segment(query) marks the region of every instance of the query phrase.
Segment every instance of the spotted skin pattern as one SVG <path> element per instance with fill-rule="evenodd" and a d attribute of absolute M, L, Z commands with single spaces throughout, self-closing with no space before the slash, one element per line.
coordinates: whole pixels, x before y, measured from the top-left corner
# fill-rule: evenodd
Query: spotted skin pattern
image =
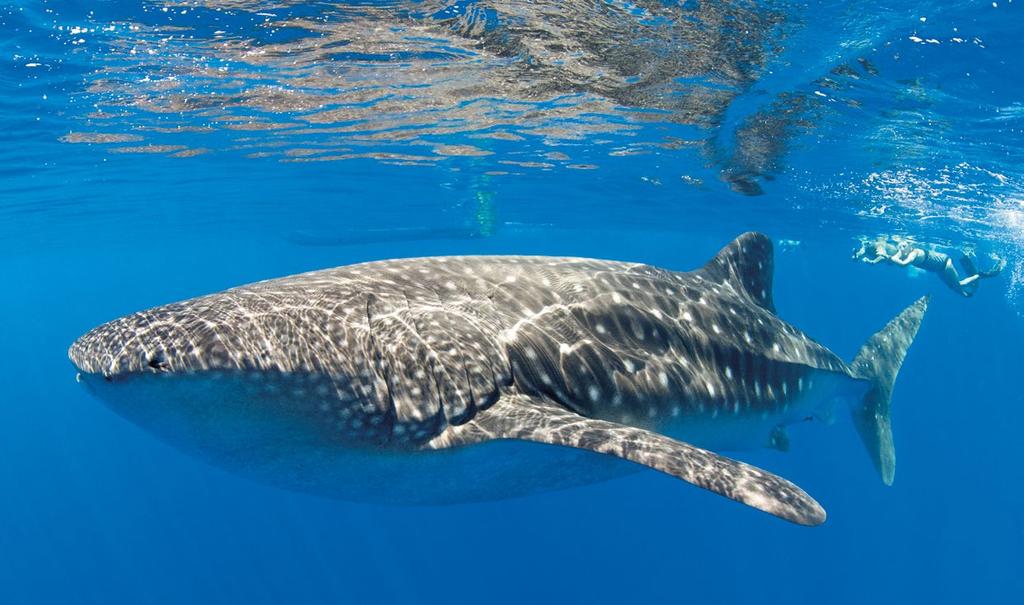
<path fill-rule="evenodd" d="M 423 451 L 466 446 L 493 439 L 518 439 L 591 450 L 640 463 L 800 524 L 823 522 L 823 509 L 796 486 L 774 475 L 665 436 L 669 427 L 728 418 L 754 418 L 767 422 L 761 445 L 770 445 L 817 377 L 831 375 L 864 382 L 845 362 L 775 315 L 771 295 L 772 266 L 771 241 L 759 233 L 744 233 L 700 270 L 682 274 L 642 264 L 575 258 L 527 257 L 443 257 L 372 262 L 265 281 L 129 315 L 88 332 L 73 344 L 68 354 L 80 371 L 114 384 L 140 375 L 242 377 L 254 398 L 268 397 L 302 415 L 336 442 L 370 451 Z"/>

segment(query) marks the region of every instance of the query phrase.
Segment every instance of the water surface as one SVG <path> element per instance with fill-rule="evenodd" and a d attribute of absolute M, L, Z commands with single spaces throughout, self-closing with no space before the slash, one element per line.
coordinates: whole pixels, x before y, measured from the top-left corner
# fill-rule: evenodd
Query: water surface
<path fill-rule="evenodd" d="M 1024 233 L 1024 74 L 1019 69 L 1020 2 L 624 2 L 371 1 L 15 2 L 0 6 L 0 267 L 4 276 L 2 365 L 6 387 L 0 408 L 0 588 L 5 603 L 626 602 L 1010 602 L 1023 592 L 1024 496 L 1020 483 L 1022 400 L 1017 385 Z M 388 257 L 489 253 L 563 254 L 642 261 L 680 270 L 696 267 L 739 232 L 763 230 L 777 242 L 776 304 L 781 315 L 846 358 L 893 315 L 921 294 L 933 294 L 933 305 L 900 377 L 894 399 L 898 470 L 894 487 L 881 486 L 847 419 L 797 428 L 788 455 L 768 450 L 734 454 L 794 480 L 822 502 L 831 517 L 820 529 L 797 528 L 650 472 L 574 490 L 494 503 L 434 508 L 373 507 L 319 499 L 251 483 L 194 461 L 115 416 L 79 388 L 64 352 L 74 337 L 100 322 L 141 308 L 288 273 Z M 1007 257 L 1010 269 L 962 300 L 931 277 L 849 260 L 858 237 L 895 234 Z"/>

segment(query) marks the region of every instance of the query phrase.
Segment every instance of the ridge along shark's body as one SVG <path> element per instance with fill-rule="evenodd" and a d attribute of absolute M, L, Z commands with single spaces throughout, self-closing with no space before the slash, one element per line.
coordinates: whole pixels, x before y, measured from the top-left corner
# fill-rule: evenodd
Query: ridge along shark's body
<path fill-rule="evenodd" d="M 174 444 L 229 469 L 281 485 L 353 500 L 406 503 L 432 503 L 496 498 L 591 481 L 630 470 L 631 464 L 603 464 L 587 450 L 645 465 L 796 523 L 823 523 L 825 511 L 798 487 L 770 473 L 701 449 L 786 448 L 785 425 L 828 414 L 838 400 L 849 403 L 856 426 L 884 482 L 891 483 L 895 469 L 888 405 L 893 381 L 928 304 L 922 298 L 873 336 L 850 365 L 775 315 L 771 298 L 772 260 L 770 239 L 752 232 L 736 239 L 698 272 L 677 273 L 641 264 L 570 258 L 522 257 L 445 257 L 374 262 L 265 281 L 131 315 L 91 330 L 68 351 L 87 386 L 117 411 Z"/>

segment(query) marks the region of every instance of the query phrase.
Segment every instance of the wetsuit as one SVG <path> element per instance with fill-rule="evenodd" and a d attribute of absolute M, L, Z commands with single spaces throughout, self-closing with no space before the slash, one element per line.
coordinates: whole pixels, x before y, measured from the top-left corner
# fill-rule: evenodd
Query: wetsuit
<path fill-rule="evenodd" d="M 939 272 L 944 271 L 947 263 L 950 259 L 948 255 L 944 253 L 931 250 L 924 250 L 924 256 L 919 256 L 913 261 L 913 265 L 924 270 Z"/>

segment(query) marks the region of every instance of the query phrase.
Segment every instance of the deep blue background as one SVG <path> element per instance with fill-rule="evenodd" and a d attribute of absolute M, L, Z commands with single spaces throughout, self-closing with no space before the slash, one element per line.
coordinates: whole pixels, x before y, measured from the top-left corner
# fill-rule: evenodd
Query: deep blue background
<path fill-rule="evenodd" d="M 591 602 L 798 603 L 1015 602 L 1024 595 L 1023 399 L 1020 393 L 1019 344 L 1024 336 L 1010 271 L 963 301 L 932 278 L 849 261 L 855 236 L 893 229 L 949 240 L 972 238 L 1019 263 L 1020 121 L 987 122 L 987 107 L 1019 108 L 1022 89 L 1009 47 L 1020 10 L 990 16 L 988 2 L 962 5 L 952 24 L 988 38 L 983 58 L 948 50 L 889 66 L 894 83 L 906 72 L 943 84 L 950 97 L 913 111 L 950 121 L 946 130 L 987 144 L 941 147 L 907 161 L 912 125 L 867 145 L 858 135 L 885 120 L 890 96 L 867 97 L 879 110 L 851 127 L 849 116 L 829 117 L 799 142 L 761 198 L 740 197 L 716 182 L 715 171 L 694 158 L 622 158 L 591 172 L 543 171 L 480 183 L 468 162 L 461 172 L 351 161 L 338 164 L 287 164 L 226 153 L 194 158 L 107 153 L 99 146 L 62 144 L 87 65 L 81 58 L 56 63 L 68 48 L 28 29 L 48 31 L 42 9 L 5 13 L 0 113 L 5 121 L 0 152 L 0 318 L 0 603 L 364 603 Z M 679 270 L 695 268 L 738 233 L 752 228 L 802 243 L 776 257 L 775 301 L 780 315 L 849 360 L 867 337 L 918 296 L 930 292 L 933 303 L 896 385 L 894 409 L 898 466 L 895 486 L 882 486 L 844 414 L 830 427 L 815 422 L 793 428 L 791 452 L 755 451 L 736 455 L 795 481 L 825 505 L 830 517 L 822 528 L 800 528 L 651 472 L 577 489 L 494 503 L 432 508 L 377 507 L 326 500 L 258 485 L 189 459 L 111 413 L 77 386 L 65 351 L 73 339 L 96 324 L 140 308 L 299 271 L 387 257 L 473 253 L 563 254 L 643 261 Z M 934 183 L 944 170 L 979 201 L 969 212 L 878 216 L 873 206 L 906 203 L 886 190 L 856 187 L 870 171 L 909 169 Z M 398 227 L 471 225 L 474 198 L 482 187 L 492 192 L 500 227 L 493 237 L 313 246 L 295 244 L 294 232 L 341 233 Z M 903 44 L 903 58 L 920 47 L 905 40 L 920 24 L 916 7 L 884 13 L 866 4 L 864 12 L 878 15 L 878 46 Z M 789 74 L 827 60 L 816 33 L 787 54 L 806 57 Z M 49 57 L 55 65 L 46 77 L 29 74 L 15 55 Z M 679 173 L 697 174 L 709 184 L 698 189 L 679 182 Z M 969 71 L 982 83 L 965 84 L 949 74 Z M 918 181 L 905 177 L 902 184 L 917 196 Z M 68 22 L 85 10 L 67 4 Z M 1003 174 L 1004 180 L 978 176 L 983 169 Z M 943 106 L 976 109 L 940 115 Z M 975 168 L 956 170 L 960 158 Z"/>

